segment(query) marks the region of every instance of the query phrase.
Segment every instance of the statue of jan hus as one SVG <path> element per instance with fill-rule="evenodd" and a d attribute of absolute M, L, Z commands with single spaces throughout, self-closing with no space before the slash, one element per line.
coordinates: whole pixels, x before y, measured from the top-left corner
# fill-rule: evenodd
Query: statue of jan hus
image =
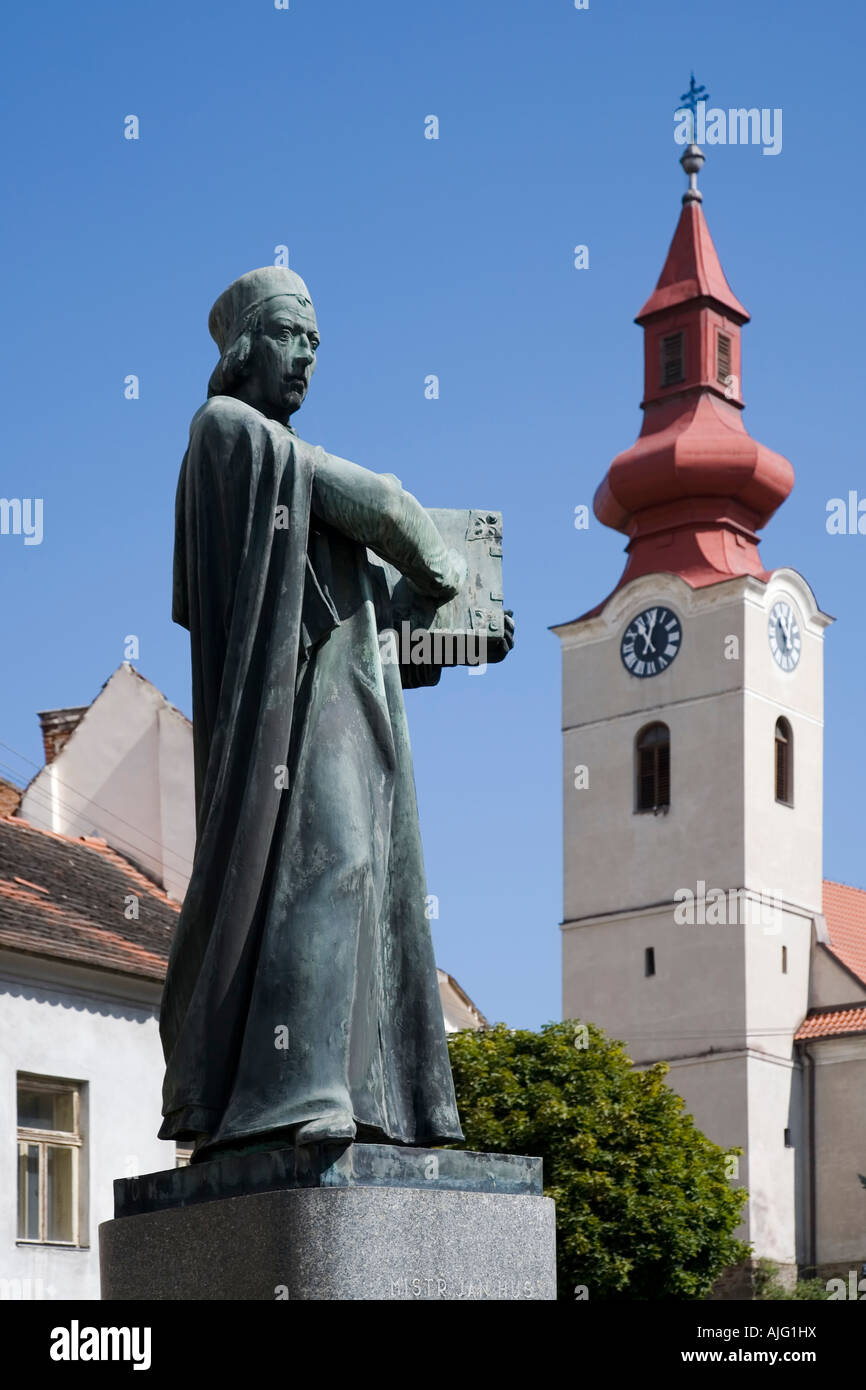
<path fill-rule="evenodd" d="M 194 1161 L 250 1149 L 350 1140 L 425 1145 L 461 1140 L 426 907 L 426 888 L 402 684 L 435 683 L 440 670 L 409 673 L 380 655 L 381 599 L 367 546 L 398 570 L 429 604 L 453 599 L 463 580 L 462 564 L 416 499 L 391 475 L 379 475 L 301 441 L 289 423 L 306 395 L 320 341 L 313 306 L 305 283 L 288 268 L 265 267 L 235 280 L 213 306 L 208 325 L 221 353 L 204 404 L 193 418 L 177 491 L 173 619 L 189 629 L 191 642 L 197 841 L 191 878 L 171 950 L 159 1024 L 166 1061 L 161 1138 L 195 1142 Z"/>

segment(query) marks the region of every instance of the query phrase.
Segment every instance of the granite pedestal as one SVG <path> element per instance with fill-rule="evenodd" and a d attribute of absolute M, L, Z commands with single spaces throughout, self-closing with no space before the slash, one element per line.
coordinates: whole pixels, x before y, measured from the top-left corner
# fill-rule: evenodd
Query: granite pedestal
<path fill-rule="evenodd" d="M 542 1195 L 540 1158 L 355 1143 L 270 1151 L 231 1157 L 115 1182 L 115 1219 L 99 1226 L 102 1297 L 109 1300 L 544 1300 L 556 1298 L 554 1203 Z"/>

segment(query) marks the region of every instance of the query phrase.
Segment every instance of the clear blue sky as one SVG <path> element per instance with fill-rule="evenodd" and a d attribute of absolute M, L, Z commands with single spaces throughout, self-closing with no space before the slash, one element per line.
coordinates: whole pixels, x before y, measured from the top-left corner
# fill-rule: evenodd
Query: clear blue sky
<path fill-rule="evenodd" d="M 763 539 L 764 564 L 798 568 L 837 622 L 826 635 L 826 876 L 866 886 L 862 803 L 866 750 L 861 734 L 866 661 L 866 537 L 827 536 L 826 500 L 866 486 L 861 434 L 863 350 L 862 9 L 847 1 L 733 0 L 724 7 L 601 0 L 578 12 L 570 0 L 293 0 L 287 12 L 266 1 L 73 5 L 50 2 L 6 10 L 1 98 L 6 208 L 2 233 L 6 327 L 0 346 L 6 399 L 0 496 L 44 498 L 42 546 L 0 536 L 2 594 L 0 739 L 34 762 L 42 761 L 36 710 L 89 702 L 122 659 L 125 635 L 140 636 L 139 670 L 190 713 L 188 636 L 169 619 L 174 490 L 191 415 L 203 400 L 216 353 L 205 327 L 211 301 L 238 274 L 269 261 L 282 243 L 315 297 L 323 337 L 315 383 L 296 424 L 304 437 L 376 470 L 393 472 L 428 505 L 498 507 L 505 515 L 505 595 L 518 620 L 518 649 L 484 678 L 446 672 L 438 689 L 407 694 L 430 888 L 440 899 L 436 954 L 490 1018 L 532 1028 L 560 1013 L 561 820 L 559 648 L 547 625 L 578 615 L 608 593 L 621 573 L 623 538 L 599 526 L 575 532 L 574 505 L 590 500 L 611 458 L 638 434 L 642 337 L 631 321 L 656 281 L 676 222 L 683 185 L 672 112 L 693 68 L 717 105 L 783 108 L 783 152 L 774 158 L 749 145 L 709 149 L 702 180 L 707 218 L 730 283 L 754 318 L 744 332 L 745 423 L 756 437 L 792 459 L 798 483 Z M 589 270 L 572 268 L 576 243 L 590 246 Z M 127 373 L 141 377 L 140 400 L 123 399 Z M 440 400 L 424 399 L 426 374 L 440 375 Z M 140 140 L 122 138 L 126 115 L 140 117 Z M 0 749 L 20 782 L 34 769 Z M 440 118 L 440 140 L 423 139 L 428 114 Z"/>

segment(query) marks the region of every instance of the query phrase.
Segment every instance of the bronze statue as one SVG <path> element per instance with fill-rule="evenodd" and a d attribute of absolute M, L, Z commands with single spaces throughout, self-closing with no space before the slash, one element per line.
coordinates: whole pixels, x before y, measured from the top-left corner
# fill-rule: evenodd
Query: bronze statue
<path fill-rule="evenodd" d="M 289 269 L 266 267 L 244 275 L 219 296 L 208 323 L 221 354 L 204 404 L 193 419 L 177 492 L 173 618 L 191 632 L 197 840 L 193 870 L 171 951 L 160 1022 L 166 1065 L 161 1138 L 195 1142 L 194 1161 L 255 1148 L 354 1140 L 425 1145 L 461 1140 L 426 908 L 426 890 L 402 684 L 432 684 L 442 669 L 383 661 L 379 634 L 389 623 L 387 586 L 367 546 L 403 576 L 420 602 L 436 608 L 456 598 L 466 575 L 465 558 L 446 544 L 427 512 L 394 476 L 377 474 L 301 441 L 289 423 L 306 396 L 319 344 L 316 316 L 305 283 Z M 505 618 L 504 654 L 514 641 L 511 617 Z"/>

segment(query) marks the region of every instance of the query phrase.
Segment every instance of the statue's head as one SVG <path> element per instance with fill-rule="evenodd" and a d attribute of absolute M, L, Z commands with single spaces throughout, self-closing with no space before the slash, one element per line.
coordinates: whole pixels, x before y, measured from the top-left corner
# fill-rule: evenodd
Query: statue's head
<path fill-rule="evenodd" d="M 304 400 L 314 368 L 319 339 L 315 314 L 309 292 L 303 280 L 290 269 L 272 266 L 250 271 L 231 284 L 216 301 L 209 316 L 209 330 L 220 351 L 220 360 L 210 379 L 208 395 L 230 395 L 243 399 L 267 416 L 285 423 Z"/>

